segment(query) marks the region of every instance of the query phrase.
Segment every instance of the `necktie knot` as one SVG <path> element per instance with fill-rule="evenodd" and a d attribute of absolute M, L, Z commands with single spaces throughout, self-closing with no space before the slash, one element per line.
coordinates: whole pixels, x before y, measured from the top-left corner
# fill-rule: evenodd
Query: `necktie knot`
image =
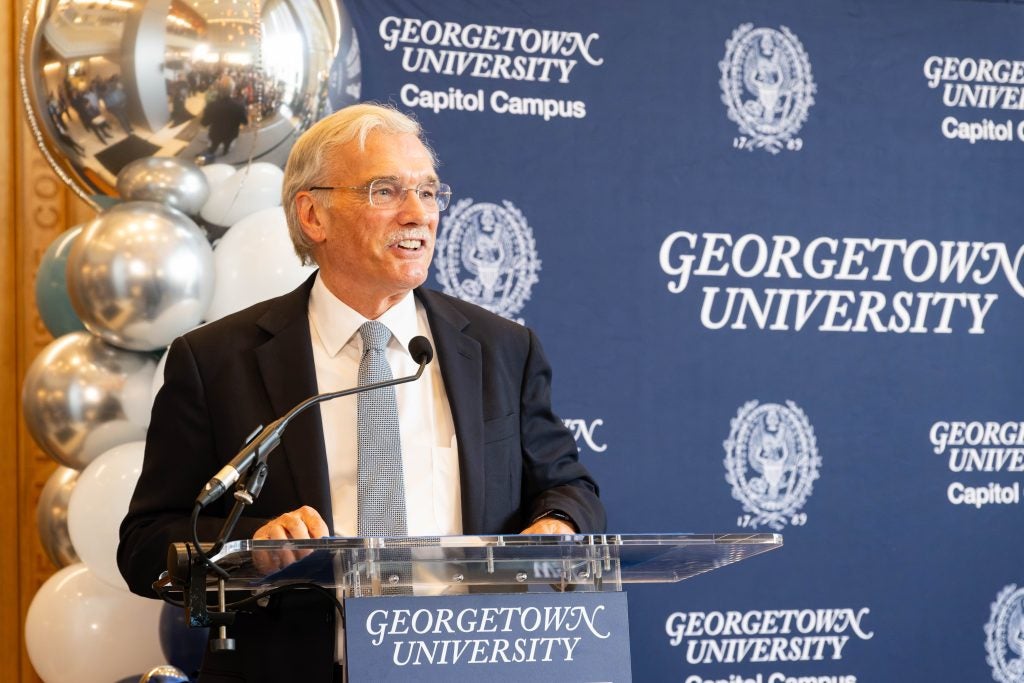
<path fill-rule="evenodd" d="M 391 331 L 383 324 L 378 321 L 368 321 L 359 328 L 360 335 L 362 339 L 364 349 L 364 353 L 369 350 L 384 351 L 392 336 Z"/>

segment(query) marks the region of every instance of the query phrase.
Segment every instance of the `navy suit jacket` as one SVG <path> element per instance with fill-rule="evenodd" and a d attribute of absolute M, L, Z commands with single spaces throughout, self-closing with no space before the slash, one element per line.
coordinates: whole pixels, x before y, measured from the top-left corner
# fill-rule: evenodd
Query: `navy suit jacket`
<path fill-rule="evenodd" d="M 118 564 L 132 591 L 153 598 L 151 584 L 165 567 L 168 544 L 191 539 L 189 519 L 194 499 L 207 480 L 231 458 L 258 424 L 266 425 L 317 391 L 308 317 L 311 278 L 293 292 L 265 302 L 198 329 L 174 341 L 168 354 L 163 386 L 154 404 L 141 476 L 121 530 Z M 604 531 L 605 515 L 595 484 L 579 461 L 574 439 L 549 406 L 551 371 L 533 331 L 471 304 L 430 290 L 414 291 L 426 311 L 454 421 L 458 445 L 464 534 L 517 533 L 546 511 L 557 510 L 570 516 L 583 534 Z M 332 607 L 324 601 L 295 595 L 271 601 L 269 608 L 241 618 L 234 629 L 239 651 L 206 657 L 203 680 L 330 680 L 334 635 Z M 238 523 L 234 538 L 248 538 L 269 519 L 308 504 L 331 526 L 332 510 L 320 412 L 311 408 L 292 422 L 269 461 L 270 474 L 261 496 Z M 230 506 L 229 495 L 203 511 L 198 532 L 202 540 L 215 539 Z"/>

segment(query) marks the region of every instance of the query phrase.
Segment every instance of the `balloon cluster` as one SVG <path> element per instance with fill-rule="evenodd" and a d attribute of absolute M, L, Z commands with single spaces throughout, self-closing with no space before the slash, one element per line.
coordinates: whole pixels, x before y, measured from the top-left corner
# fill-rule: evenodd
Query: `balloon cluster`
<path fill-rule="evenodd" d="M 60 465 L 44 486 L 37 510 L 38 530 L 48 556 L 60 569 L 37 593 L 27 614 L 26 645 L 35 669 L 46 683 L 112 681 L 138 675 L 164 660 L 187 671 L 196 669 L 202 646 L 180 621 L 161 616 L 161 603 L 130 594 L 115 562 L 119 530 L 141 470 L 151 406 L 162 381 L 163 359 L 156 360 L 176 336 L 263 299 L 290 291 L 308 276 L 312 268 L 301 266 L 291 247 L 280 199 L 282 172 L 275 165 L 255 163 L 239 170 L 218 163 L 200 168 L 181 159 L 149 157 L 130 163 L 118 174 L 117 183 L 123 202 L 59 236 L 45 252 L 37 275 L 36 292 L 40 317 L 56 339 L 41 352 L 26 373 L 22 404 L 29 431 L 40 447 Z"/>

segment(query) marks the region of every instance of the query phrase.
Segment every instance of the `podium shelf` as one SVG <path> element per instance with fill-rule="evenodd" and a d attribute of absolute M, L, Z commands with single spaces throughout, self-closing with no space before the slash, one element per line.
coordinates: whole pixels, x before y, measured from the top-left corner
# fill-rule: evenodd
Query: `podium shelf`
<path fill-rule="evenodd" d="M 513 590 L 548 590 L 619 591 L 626 584 L 678 582 L 783 546 L 780 533 L 728 533 L 718 534 L 489 535 L 467 536 L 382 538 L 337 537 L 307 540 L 268 541 L 240 540 L 227 543 L 212 559 L 232 577 L 226 583 L 227 590 L 254 590 L 291 583 L 313 583 L 338 590 L 349 596 L 377 595 L 395 592 L 426 594 Z"/>

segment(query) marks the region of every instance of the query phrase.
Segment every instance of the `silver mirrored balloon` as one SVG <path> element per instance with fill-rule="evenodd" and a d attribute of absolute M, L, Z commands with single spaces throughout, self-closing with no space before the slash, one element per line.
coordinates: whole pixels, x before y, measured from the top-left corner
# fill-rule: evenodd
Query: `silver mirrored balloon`
<path fill-rule="evenodd" d="M 164 204 L 192 216 L 198 215 L 209 196 L 209 184 L 206 177 L 196 164 L 185 160 L 172 157 L 146 157 L 132 162 L 122 169 L 117 176 L 117 189 L 121 198 L 126 201 L 152 201 Z"/>
<path fill-rule="evenodd" d="M 51 342 L 35 359 L 26 373 L 22 394 L 23 413 L 30 433 L 41 448 L 58 462 L 73 469 L 81 470 L 102 453 L 121 444 L 145 439 L 152 403 L 150 390 L 157 362 L 150 355 L 128 351 L 111 346 L 87 332 L 74 332 Z"/>
<path fill-rule="evenodd" d="M 68 503 L 79 474 L 77 470 L 60 465 L 49 477 L 41 492 L 36 511 L 37 528 L 46 554 L 55 565 L 60 568 L 79 562 L 80 560 L 71 542 L 68 527 Z"/>
<path fill-rule="evenodd" d="M 138 683 L 189 683 L 190 679 L 186 674 L 176 667 L 168 665 L 162 665 L 152 669 L 144 674 L 139 678 Z"/>
<path fill-rule="evenodd" d="M 174 157 L 206 163 L 214 160 L 239 166 L 261 160 L 283 167 L 296 137 L 317 119 L 359 98 L 360 66 L 356 36 L 339 0 L 35 0 L 24 16 L 21 52 L 22 93 L 37 142 L 59 175 L 90 203 L 102 206 L 104 197 L 116 196 L 115 177 L 131 161 L 147 157 Z M 236 132 L 242 117 L 247 122 Z"/>
<path fill-rule="evenodd" d="M 128 202 L 112 208 L 87 225 L 72 247 L 67 264 L 68 291 L 73 308 L 88 330 L 119 347 L 135 350 L 153 350 L 166 347 L 174 338 L 199 325 L 211 302 L 214 288 L 214 263 L 212 250 L 205 236 L 192 220 L 180 212 L 155 202 Z"/>

